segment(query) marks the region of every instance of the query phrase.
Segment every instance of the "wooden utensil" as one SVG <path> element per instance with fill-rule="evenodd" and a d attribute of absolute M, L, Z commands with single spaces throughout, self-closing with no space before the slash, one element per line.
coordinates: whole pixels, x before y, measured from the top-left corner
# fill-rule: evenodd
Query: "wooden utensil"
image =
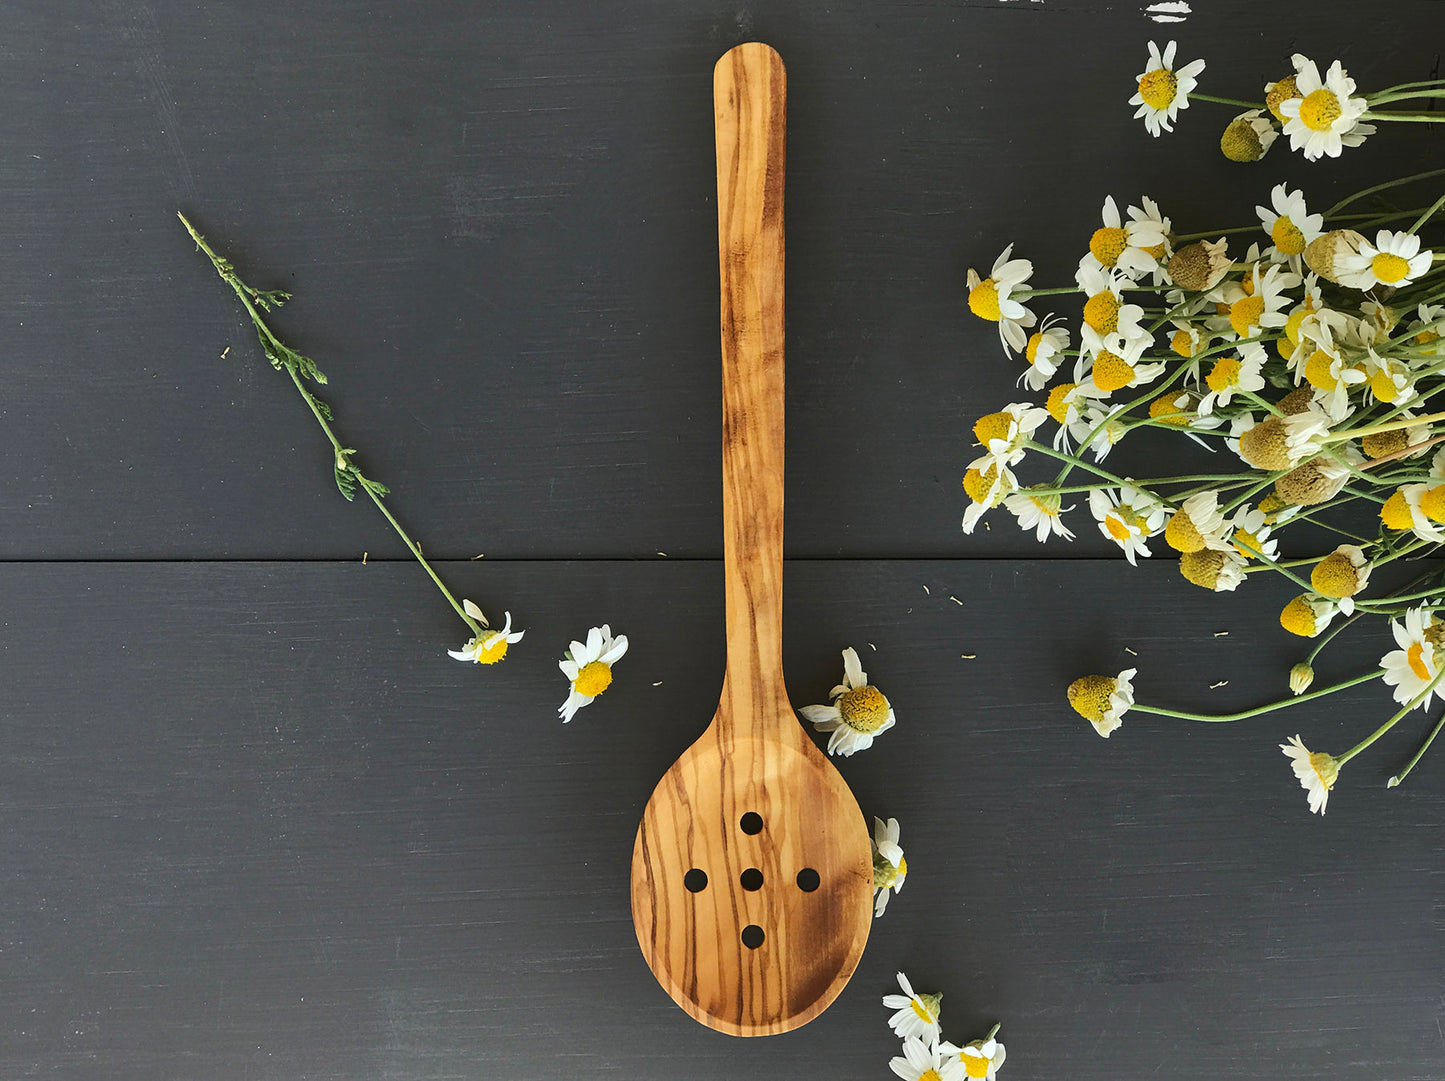
<path fill-rule="evenodd" d="M 786 82 L 779 54 L 762 43 L 734 47 L 714 70 L 723 376 L 723 464 L 726 666 L 720 703 L 709 727 L 663 776 L 644 810 L 633 853 L 631 893 L 635 930 L 648 965 L 671 997 L 697 1021 L 726 1033 L 752 1036 L 789 1031 L 816 1017 L 840 993 L 860 959 L 871 926 L 872 866 L 868 829 L 849 787 L 799 724 L 787 697 L 781 664 L 784 406 L 783 207 Z"/>

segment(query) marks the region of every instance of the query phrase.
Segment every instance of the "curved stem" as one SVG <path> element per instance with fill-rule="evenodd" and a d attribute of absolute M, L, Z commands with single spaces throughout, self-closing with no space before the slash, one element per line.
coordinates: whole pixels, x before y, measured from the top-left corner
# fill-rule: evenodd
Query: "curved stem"
<path fill-rule="evenodd" d="M 1385 669 L 1378 669 L 1371 672 L 1316 691 L 1284 699 L 1262 706 L 1232 714 L 1199 714 L 1148 706 L 1136 702 L 1130 709 L 1138 711 L 1183 719 L 1214 723 L 1230 722 L 1249 718 L 1319 698 L 1329 694 L 1373 680 L 1383 675 Z"/>
<path fill-rule="evenodd" d="M 1387 787 L 1394 787 L 1400 784 L 1423 756 L 1445 725 L 1445 714 L 1440 718 L 1427 738 L 1401 771 L 1387 780 Z"/>
<path fill-rule="evenodd" d="M 1368 737 L 1342 755 L 1336 757 L 1337 765 L 1342 766 L 1373 743 L 1392 728 L 1402 718 L 1427 699 L 1434 691 L 1437 685 L 1445 674 L 1445 665 L 1440 670 L 1419 693 Z"/>

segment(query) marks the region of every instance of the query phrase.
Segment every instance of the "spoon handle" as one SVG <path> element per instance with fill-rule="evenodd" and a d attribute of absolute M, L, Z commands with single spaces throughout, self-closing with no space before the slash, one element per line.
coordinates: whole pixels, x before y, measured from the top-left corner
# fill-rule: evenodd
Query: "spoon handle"
<path fill-rule="evenodd" d="M 766 724 L 770 709 L 787 702 L 782 680 L 782 575 L 784 491 L 784 188 L 786 76 L 780 56 L 766 44 L 751 42 L 734 47 L 715 65 L 714 88 L 720 275 L 723 423 L 722 467 L 727 665 L 724 698 L 732 694 L 734 724 L 750 717 Z"/>

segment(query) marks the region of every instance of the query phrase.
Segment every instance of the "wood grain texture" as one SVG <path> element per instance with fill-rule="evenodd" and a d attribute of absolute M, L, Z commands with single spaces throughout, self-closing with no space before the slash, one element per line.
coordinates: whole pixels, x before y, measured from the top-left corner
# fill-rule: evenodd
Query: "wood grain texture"
<path fill-rule="evenodd" d="M 750 43 L 731 49 L 716 65 L 714 78 L 723 400 L 723 474 L 726 664 L 721 700 L 711 725 L 663 777 L 646 806 L 634 846 L 631 893 L 635 928 L 646 961 L 670 996 L 698 1021 L 731 1035 L 756 1036 L 789 1031 L 813 1019 L 835 999 L 857 966 L 871 926 L 871 852 L 866 824 L 847 784 L 799 726 L 784 685 L 782 662 L 782 577 L 784 484 L 784 187 L 786 78 L 779 54 L 764 44 Z"/>

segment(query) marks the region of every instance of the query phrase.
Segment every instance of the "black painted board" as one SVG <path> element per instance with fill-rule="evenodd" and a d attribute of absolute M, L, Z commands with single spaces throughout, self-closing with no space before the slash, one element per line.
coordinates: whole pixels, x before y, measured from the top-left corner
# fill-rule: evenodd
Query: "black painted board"
<path fill-rule="evenodd" d="M 1002 1020 L 1009 1079 L 1439 1078 L 1445 775 L 1438 752 L 1393 792 L 1382 787 L 1428 726 L 1415 715 L 1346 769 L 1322 819 L 1312 815 L 1276 744 L 1299 731 L 1310 745 L 1341 752 L 1393 709 L 1378 686 L 1234 726 L 1207 726 L 1130 714 L 1107 742 L 1066 707 L 1063 688 L 1078 674 L 1137 666 L 1141 701 L 1233 709 L 1274 697 L 1303 647 L 1272 625 L 1284 593 L 1265 583 L 1223 598 L 1194 589 L 1161 560 L 1133 571 L 1121 562 L 790 561 L 785 658 L 794 703 L 820 702 L 839 675 L 839 649 L 853 644 L 900 719 L 870 750 L 838 763 L 867 813 L 900 818 L 910 869 L 843 996 L 815 1022 L 790 1035 L 743 1041 L 704 1030 L 671 1004 L 640 960 L 627 909 L 632 834 L 653 782 L 710 718 L 722 674 L 721 568 L 715 561 L 483 562 L 444 564 L 444 577 L 495 615 L 508 606 L 528 634 L 497 667 L 450 661 L 462 629 L 416 567 L 405 564 L 178 563 L 5 565 L 0 579 L 0 1077 L 119 1081 L 311 1079 L 882 1077 L 897 1047 L 880 1002 L 900 968 L 922 989 L 944 991 L 944 1034 L 965 1041 Z M 568 640 L 603 619 L 632 642 L 612 688 L 565 727 L 556 718 L 566 685 L 555 664 Z M 1320 664 L 1322 680 L 1368 667 L 1390 644 L 1378 629 L 1332 647 Z"/>
<path fill-rule="evenodd" d="M 711 68 L 735 42 L 758 37 L 779 47 L 790 71 L 788 186 L 789 554 L 800 557 L 1035 555 L 1036 542 L 1010 527 L 967 540 L 958 532 L 973 420 L 1020 396 L 993 331 L 963 308 L 966 268 L 986 268 L 1008 242 L 1037 263 L 1039 283 L 1068 284 L 1105 196 L 1156 196 L 1182 230 L 1246 223 L 1282 178 L 1324 203 L 1379 179 L 1445 162 L 1445 145 L 1429 125 L 1398 125 L 1338 160 L 1309 165 L 1280 145 L 1255 169 L 1224 162 L 1216 138 L 1233 110 L 1196 102 L 1170 138 L 1150 139 L 1126 103 L 1151 40 L 1179 39 L 1181 58 L 1205 57 L 1204 92 L 1251 99 L 1298 48 L 1326 63 L 1338 54 L 1364 89 L 1433 75 L 1439 60 L 1439 4 L 1409 0 L 1367 15 L 1357 3 L 1198 2 L 1182 24 L 1152 22 L 1142 4 L 1081 0 L 731 5 L 667 0 L 356 3 L 339 0 L 11 0 L 0 6 L 0 192 L 0 558 L 338 558 L 402 552 L 401 545 L 331 493 L 330 455 L 287 382 L 265 366 L 237 307 L 174 220 L 183 208 L 255 284 L 297 293 L 277 326 L 333 377 L 326 395 L 363 467 L 401 492 L 397 509 L 433 553 L 453 557 L 719 556 L 719 405 Z M 1107 540 L 1084 535 L 1072 554 L 1107 554 Z"/>

